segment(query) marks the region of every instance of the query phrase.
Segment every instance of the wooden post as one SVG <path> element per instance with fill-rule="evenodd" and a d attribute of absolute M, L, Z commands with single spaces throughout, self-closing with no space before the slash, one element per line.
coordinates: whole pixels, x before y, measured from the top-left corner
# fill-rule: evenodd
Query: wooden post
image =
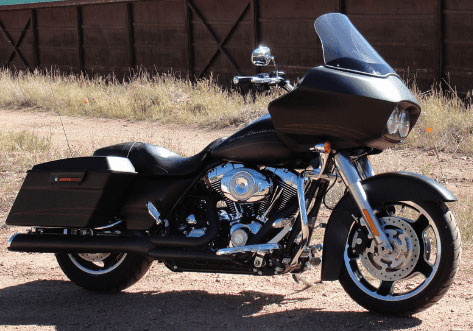
<path fill-rule="evenodd" d="M 253 48 L 257 48 L 260 41 L 259 38 L 259 32 L 258 17 L 259 19 L 258 12 L 258 1 L 256 0 L 251 0 L 251 8 L 250 8 L 252 15 L 253 38 Z M 261 71 L 260 67 L 254 66 L 256 75 L 257 74 Z"/>
<path fill-rule="evenodd" d="M 193 57 L 192 34 L 192 22 L 191 9 L 190 9 L 188 4 L 188 0 L 184 0 L 185 17 L 185 27 L 187 38 L 187 64 L 188 78 L 192 80 L 194 79 L 193 66 Z"/>
<path fill-rule="evenodd" d="M 444 81 L 445 51 L 444 37 L 445 32 L 444 25 L 444 0 L 437 0 L 437 37 L 435 43 L 437 50 L 436 49 L 437 57 L 437 62 L 436 66 L 437 66 L 436 78 L 442 89 L 445 89 L 447 83 Z"/>
<path fill-rule="evenodd" d="M 32 27 L 33 41 L 34 61 L 34 68 L 38 68 L 40 64 L 39 59 L 38 37 L 37 34 L 37 24 L 36 9 L 32 9 L 31 12 Z"/>
<path fill-rule="evenodd" d="M 78 51 L 79 69 L 82 73 L 84 70 L 84 64 L 83 43 L 82 22 L 82 9 L 79 5 L 76 8 L 76 17 L 77 43 Z"/>
<path fill-rule="evenodd" d="M 343 14 L 345 14 L 345 1 L 343 0 L 339 0 L 339 12 Z"/>
<path fill-rule="evenodd" d="M 131 68 L 135 68 L 136 64 L 135 50 L 134 39 L 134 35 L 133 16 L 133 12 L 132 3 L 126 3 L 127 19 L 128 40 L 129 46 L 129 64 Z"/>

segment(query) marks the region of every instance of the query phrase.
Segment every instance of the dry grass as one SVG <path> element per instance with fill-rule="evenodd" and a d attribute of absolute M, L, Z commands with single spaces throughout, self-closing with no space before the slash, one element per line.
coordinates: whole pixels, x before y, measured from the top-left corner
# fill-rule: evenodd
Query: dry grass
<path fill-rule="evenodd" d="M 462 101 L 454 91 L 450 91 L 446 93 L 434 87 L 429 91 L 421 94 L 416 88 L 412 88 L 421 106 L 422 110 L 420 118 L 407 140 L 407 144 L 412 147 L 431 148 L 435 148 L 439 151 L 459 152 L 473 154 L 473 106 Z"/>
<path fill-rule="evenodd" d="M 463 242 L 468 243 L 473 243 L 473 198 L 470 196 L 459 196 L 459 201 L 451 206 L 450 206 L 455 216 L 460 229 L 461 236 Z"/>
<path fill-rule="evenodd" d="M 51 150 L 51 138 L 38 136 L 37 134 L 27 131 L 9 132 L 6 133 L 0 132 L 0 147 L 1 145 L 0 155 L 0 227 L 4 227 L 3 221 L 15 198 L 25 174 L 26 170 L 31 168 L 34 164 L 50 160 L 56 157 L 61 157 L 62 155 L 59 151 Z"/>
<path fill-rule="evenodd" d="M 221 89 L 211 78 L 200 80 L 194 84 L 187 80 L 183 80 L 167 74 L 152 76 L 148 73 L 136 74 L 129 82 L 121 82 L 111 77 L 107 79 L 100 77 L 90 79 L 83 76 L 66 75 L 55 72 L 43 74 L 38 72 L 30 73 L 13 73 L 8 70 L 0 70 L 0 84 L 2 91 L 0 95 L 0 107 L 11 109 L 31 109 L 45 111 L 59 111 L 63 114 L 79 116 L 159 121 L 161 123 L 174 123 L 215 127 L 242 124 L 258 117 L 265 113 L 267 104 L 271 100 L 271 96 L 260 96 L 254 101 L 245 99 L 238 93 Z"/>
<path fill-rule="evenodd" d="M 211 78 L 192 83 L 167 74 L 153 76 L 144 72 L 137 74 L 128 82 L 121 82 L 111 77 L 106 78 L 98 77 L 92 79 L 54 72 L 46 73 L 14 73 L 8 70 L 0 70 L 0 107 L 11 109 L 26 109 L 58 112 L 70 115 L 102 118 L 116 118 L 132 120 L 147 120 L 188 125 L 194 125 L 219 128 L 232 125 L 237 126 L 244 124 L 266 113 L 267 104 L 282 92 L 278 91 L 265 95 L 260 95 L 254 100 L 242 97 L 239 93 L 221 89 Z M 473 107 L 467 105 L 452 91 L 445 93 L 436 87 L 425 93 L 421 93 L 413 86 L 413 90 L 419 101 L 423 110 L 420 119 L 407 140 L 407 147 L 435 148 L 439 151 L 445 150 L 473 154 Z M 427 132 L 428 127 L 433 132 Z"/>
<path fill-rule="evenodd" d="M 17 152 L 42 153 L 49 151 L 51 146 L 51 142 L 49 138 L 41 137 L 33 133 L 24 130 L 20 132 L 14 132 L 4 133 L 0 132 L 0 144 L 2 147 L 3 151 L 10 152 Z"/>

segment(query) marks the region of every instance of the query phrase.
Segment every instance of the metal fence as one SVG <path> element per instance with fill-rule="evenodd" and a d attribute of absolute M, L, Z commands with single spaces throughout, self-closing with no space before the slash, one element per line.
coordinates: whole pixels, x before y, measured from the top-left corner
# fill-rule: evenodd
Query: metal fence
<path fill-rule="evenodd" d="M 292 79 L 300 78 L 309 68 L 322 63 L 320 43 L 313 29 L 313 19 L 324 13 L 337 11 L 347 14 L 355 25 L 386 60 L 404 77 L 415 78 L 422 89 L 429 88 L 433 82 L 444 82 L 464 93 L 473 89 L 473 0 L 313 0 L 309 1 L 299 0 L 286 1 L 278 0 L 72 0 L 66 1 L 7 6 L 0 6 L 0 64 L 21 69 L 54 68 L 75 72 L 83 71 L 93 75 L 115 73 L 118 77 L 130 74 L 130 67 L 162 72 L 170 71 L 198 78 L 212 73 L 221 83 L 229 82 L 234 74 L 253 74 L 257 69 L 250 64 L 249 54 L 260 42 L 270 47 L 281 69 L 286 71 Z"/>

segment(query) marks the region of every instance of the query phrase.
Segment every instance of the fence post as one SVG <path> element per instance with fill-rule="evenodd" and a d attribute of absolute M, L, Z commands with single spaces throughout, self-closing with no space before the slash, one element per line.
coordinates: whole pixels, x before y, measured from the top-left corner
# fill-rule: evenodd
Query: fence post
<path fill-rule="evenodd" d="M 37 24 L 36 9 L 32 9 L 31 12 L 32 27 L 33 39 L 34 62 L 34 67 L 37 68 L 39 67 L 39 50 L 38 45 L 37 28 Z"/>
<path fill-rule="evenodd" d="M 436 40 L 437 52 L 437 65 L 436 63 L 437 69 L 436 78 L 443 90 L 446 86 L 444 79 L 445 51 L 445 46 L 444 42 L 445 38 L 444 33 L 445 33 L 444 24 L 444 0 L 437 0 L 437 36 Z"/>
<path fill-rule="evenodd" d="M 187 38 L 187 59 L 188 75 L 188 79 L 193 80 L 193 74 L 194 76 L 193 69 L 193 59 L 192 54 L 193 50 L 192 45 L 192 20 L 191 13 L 190 9 L 188 5 L 188 0 L 184 0 L 184 5 L 185 13 L 184 18 L 185 16 L 185 26 Z"/>
<path fill-rule="evenodd" d="M 343 14 L 345 14 L 345 1 L 343 0 L 339 0 L 339 12 Z"/>
<path fill-rule="evenodd" d="M 78 5 L 76 8 L 76 16 L 77 42 L 78 50 L 79 68 L 82 73 L 84 70 L 84 64 L 83 47 L 83 43 L 82 22 L 82 8 Z"/>
<path fill-rule="evenodd" d="M 126 5 L 127 19 L 128 40 L 129 46 L 129 63 L 131 68 L 135 68 L 136 64 L 135 52 L 134 37 L 133 15 L 133 12 L 132 3 L 127 3 Z"/>

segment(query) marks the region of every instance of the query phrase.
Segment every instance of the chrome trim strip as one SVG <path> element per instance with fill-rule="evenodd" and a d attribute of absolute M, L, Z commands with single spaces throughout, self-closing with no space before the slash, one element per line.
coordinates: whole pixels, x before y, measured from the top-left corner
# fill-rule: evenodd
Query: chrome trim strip
<path fill-rule="evenodd" d="M 8 249 L 10 248 L 12 243 L 14 239 L 19 233 L 15 233 L 8 241 L 7 245 L 7 249 Z"/>
<path fill-rule="evenodd" d="M 216 255 L 230 255 L 238 253 L 250 252 L 265 253 L 275 250 L 281 249 L 280 245 L 276 243 L 270 243 L 266 244 L 260 244 L 250 245 L 238 247 L 234 247 L 219 249 L 216 253 Z"/>
<path fill-rule="evenodd" d="M 111 224 L 99 227 L 94 228 L 94 230 L 103 230 L 112 228 L 122 223 L 123 222 L 122 220 L 118 220 L 118 221 Z M 65 234 L 67 234 L 66 232 Z"/>

